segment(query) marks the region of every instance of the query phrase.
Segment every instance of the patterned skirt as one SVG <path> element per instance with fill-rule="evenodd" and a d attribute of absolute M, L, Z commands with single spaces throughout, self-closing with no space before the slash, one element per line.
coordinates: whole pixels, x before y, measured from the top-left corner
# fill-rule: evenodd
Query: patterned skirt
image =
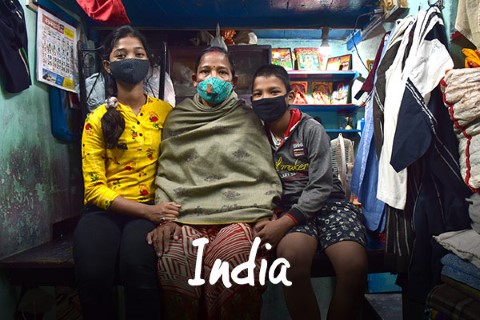
<path fill-rule="evenodd" d="M 253 241 L 253 231 L 251 225 L 242 223 L 227 225 L 203 226 L 195 226 L 183 225 L 181 238 L 176 241 L 172 240 L 169 251 L 160 257 L 158 263 L 158 268 L 160 283 L 163 293 L 163 308 L 166 314 L 167 319 L 259 319 L 262 305 L 262 297 L 265 287 L 258 285 L 258 277 L 261 260 L 267 258 L 266 253 L 259 250 L 256 256 L 254 273 L 255 287 L 247 284 L 239 285 L 232 281 L 230 274 L 233 268 L 248 261 Z M 211 285 L 210 280 L 211 271 L 217 259 L 229 264 L 229 277 L 230 287 L 224 286 L 223 276 L 219 278 Z M 199 247 L 192 244 L 194 239 L 207 238 L 208 242 L 203 249 L 203 253 L 201 261 L 201 271 L 196 270 Z M 187 280 L 195 278 L 196 273 L 201 272 L 201 278 L 205 280 L 205 284 L 198 286 L 190 286 Z M 248 273 L 243 270 L 238 277 L 243 279 Z"/>

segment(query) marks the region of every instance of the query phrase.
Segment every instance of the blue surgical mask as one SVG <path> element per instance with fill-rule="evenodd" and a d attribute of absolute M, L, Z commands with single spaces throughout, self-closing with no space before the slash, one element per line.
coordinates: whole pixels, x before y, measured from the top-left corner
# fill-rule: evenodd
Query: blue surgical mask
<path fill-rule="evenodd" d="M 231 82 L 225 81 L 215 77 L 211 77 L 198 83 L 197 87 L 197 91 L 201 98 L 202 98 L 209 104 L 214 106 L 222 103 L 229 97 L 233 90 L 233 86 Z"/>

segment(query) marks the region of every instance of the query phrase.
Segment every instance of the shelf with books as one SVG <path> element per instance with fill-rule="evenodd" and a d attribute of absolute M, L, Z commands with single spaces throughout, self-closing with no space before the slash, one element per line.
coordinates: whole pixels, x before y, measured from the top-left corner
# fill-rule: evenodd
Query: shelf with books
<path fill-rule="evenodd" d="M 341 105 L 351 103 L 351 87 L 353 80 L 359 76 L 358 72 L 350 70 L 334 71 L 316 71 L 294 70 L 288 71 L 291 82 L 292 89 L 295 93 L 294 105 Z"/>
<path fill-rule="evenodd" d="M 334 70 L 322 71 L 290 70 L 288 72 L 292 85 L 292 89 L 295 93 L 295 99 L 293 107 L 298 109 L 305 113 L 309 114 L 323 125 L 329 135 L 333 138 L 340 133 L 346 134 L 355 139 L 359 138 L 358 134 L 362 131 L 357 128 L 357 123 L 363 116 L 363 108 L 356 104 L 352 103 L 351 92 L 352 82 L 359 76 L 358 72 L 351 70 Z"/>

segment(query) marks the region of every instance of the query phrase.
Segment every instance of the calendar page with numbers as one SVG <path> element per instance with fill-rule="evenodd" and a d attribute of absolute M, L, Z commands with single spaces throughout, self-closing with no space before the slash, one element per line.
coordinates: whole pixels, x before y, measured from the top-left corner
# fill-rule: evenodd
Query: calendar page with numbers
<path fill-rule="evenodd" d="M 78 83 L 77 58 L 77 46 L 76 48 L 78 34 L 77 29 L 39 7 L 38 9 L 37 24 L 37 80 L 44 82 L 48 84 L 65 90 L 74 92 L 75 85 Z"/>

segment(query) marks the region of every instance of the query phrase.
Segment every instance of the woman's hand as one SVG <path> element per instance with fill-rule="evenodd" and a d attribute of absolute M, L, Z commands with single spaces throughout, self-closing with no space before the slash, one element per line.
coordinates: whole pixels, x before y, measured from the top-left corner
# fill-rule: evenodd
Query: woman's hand
<path fill-rule="evenodd" d="M 146 241 L 147 239 L 148 244 L 153 245 L 158 257 L 161 257 L 163 254 L 168 252 L 170 247 L 170 242 L 172 239 L 176 241 L 180 239 L 181 233 L 181 226 L 174 222 L 168 222 L 158 226 L 153 230 L 147 234 Z"/>
<path fill-rule="evenodd" d="M 260 247 L 268 243 L 274 247 L 276 247 L 279 242 L 290 229 L 295 225 L 293 221 L 289 218 L 285 216 L 279 219 L 271 221 L 265 220 L 257 222 L 254 227 L 254 237 L 259 237 L 261 240 Z"/>
<path fill-rule="evenodd" d="M 167 221 L 173 221 L 178 218 L 179 212 L 181 205 L 174 202 L 160 202 L 160 203 L 150 206 L 148 211 L 147 218 L 151 221 L 158 224 Z"/>

